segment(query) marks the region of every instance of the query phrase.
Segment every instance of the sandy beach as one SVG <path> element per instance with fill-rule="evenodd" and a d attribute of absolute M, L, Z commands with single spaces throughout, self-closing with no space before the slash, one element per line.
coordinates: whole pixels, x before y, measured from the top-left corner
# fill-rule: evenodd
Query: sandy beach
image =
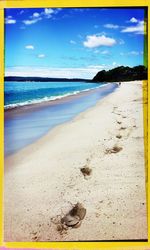
<path fill-rule="evenodd" d="M 55 128 L 39 140 L 5 159 L 4 194 L 4 241 L 22 241 L 26 242 L 35 241 L 90 241 L 95 240 L 99 241 L 112 240 L 147 240 L 147 224 L 146 201 L 145 178 L 144 152 L 143 129 L 143 116 L 142 81 L 133 81 L 135 82 L 122 83 L 120 87 L 110 94 L 98 102 L 95 106 L 80 114 L 76 118 L 69 122 Z M 61 231 L 59 226 L 61 218 L 78 202 L 81 203 L 86 210 L 86 214 L 80 226 L 76 228 L 69 227 Z M 90 176 L 84 176 L 80 169 L 85 167 L 91 169 Z"/>

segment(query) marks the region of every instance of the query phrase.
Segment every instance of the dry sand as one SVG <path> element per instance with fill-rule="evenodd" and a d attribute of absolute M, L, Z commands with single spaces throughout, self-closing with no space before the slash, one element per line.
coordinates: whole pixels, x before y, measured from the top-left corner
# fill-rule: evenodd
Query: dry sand
<path fill-rule="evenodd" d="M 143 131 L 142 82 L 131 82 L 129 83 L 124 83 L 113 93 L 98 102 L 96 106 L 82 113 L 72 121 L 57 127 L 35 143 L 29 146 L 17 153 L 5 159 L 5 168 L 4 207 L 5 211 L 4 222 L 4 241 L 70 241 L 103 240 L 112 240 L 147 239 L 147 224 L 144 157 Z M 81 226 L 77 228 L 68 228 L 68 230 L 58 231 L 58 223 L 61 217 L 67 213 L 77 202 L 81 202 L 86 209 L 86 215 L 82 222 Z M 93 170 L 86 179 L 80 169 L 86 166 Z M 111 149 L 115 146 L 119 147 L 117 153 Z"/>

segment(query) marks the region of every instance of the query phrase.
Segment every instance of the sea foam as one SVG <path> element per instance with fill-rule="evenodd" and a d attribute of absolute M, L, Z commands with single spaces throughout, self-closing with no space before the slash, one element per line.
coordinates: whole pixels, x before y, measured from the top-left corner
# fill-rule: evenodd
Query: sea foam
<path fill-rule="evenodd" d="M 6 110 L 14 109 L 15 108 L 22 107 L 24 106 L 37 104 L 47 102 L 61 99 L 69 96 L 76 95 L 80 93 L 89 91 L 99 88 L 103 87 L 106 84 L 102 84 L 96 87 L 90 88 L 89 88 L 82 90 L 75 91 L 61 95 L 51 96 L 50 97 L 46 96 L 42 98 L 38 98 L 22 102 L 14 103 L 5 105 L 4 108 Z"/>

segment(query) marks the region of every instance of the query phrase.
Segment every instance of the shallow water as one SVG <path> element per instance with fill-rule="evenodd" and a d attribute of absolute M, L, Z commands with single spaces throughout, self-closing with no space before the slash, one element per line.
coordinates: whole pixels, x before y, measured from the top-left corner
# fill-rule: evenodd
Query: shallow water
<path fill-rule="evenodd" d="M 75 95 L 81 92 L 84 92 L 93 89 L 98 88 L 106 84 L 100 84 L 85 82 L 5 82 L 5 109 L 11 109 L 17 107 L 39 103 L 52 100 L 60 99 L 66 96 Z"/>
<path fill-rule="evenodd" d="M 34 142 L 53 128 L 58 125 L 66 122 L 72 119 L 80 113 L 93 106 L 97 103 L 97 101 L 101 99 L 107 95 L 111 93 L 117 88 L 117 84 L 111 83 L 112 84 L 107 84 L 99 88 L 85 92 L 81 95 L 72 96 L 71 98 L 66 97 L 60 100 L 52 101 L 43 105 L 38 104 L 35 109 L 30 107 L 29 105 L 27 109 L 16 108 L 16 110 L 5 111 L 5 157 L 18 151 L 24 147 Z"/>

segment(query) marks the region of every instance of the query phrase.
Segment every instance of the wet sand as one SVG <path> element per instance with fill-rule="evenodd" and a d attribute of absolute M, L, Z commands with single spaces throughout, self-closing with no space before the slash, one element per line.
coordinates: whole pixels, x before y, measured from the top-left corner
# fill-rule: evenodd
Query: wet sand
<path fill-rule="evenodd" d="M 106 84 L 98 85 L 97 89 L 85 91 L 80 93 L 59 99 L 51 101 L 47 101 L 36 104 L 32 104 L 19 107 L 11 109 L 5 110 L 5 157 L 14 153 L 15 153 L 26 146 L 29 145 L 46 134 L 48 132 L 55 127 L 71 120 L 75 117 L 82 112 L 95 105 L 97 101 L 101 99 L 107 95 L 111 93 L 117 88 L 117 84 L 112 83 L 110 84 Z"/>
<path fill-rule="evenodd" d="M 4 241 L 60 241 L 113 240 L 147 239 L 147 226 L 146 203 L 145 180 L 143 128 L 142 82 L 138 82 L 122 83 L 120 87 L 114 92 L 97 103 L 97 105 L 80 114 L 72 121 L 57 127 L 37 141 L 33 144 L 28 146 L 17 153 L 5 159 L 4 216 Z M 86 210 L 86 214 L 80 226 L 76 228 L 69 227 L 62 230 L 59 228 L 61 218 L 79 201 Z M 83 168 L 88 168 L 91 170 L 89 175 L 85 176 L 81 170 Z"/>

